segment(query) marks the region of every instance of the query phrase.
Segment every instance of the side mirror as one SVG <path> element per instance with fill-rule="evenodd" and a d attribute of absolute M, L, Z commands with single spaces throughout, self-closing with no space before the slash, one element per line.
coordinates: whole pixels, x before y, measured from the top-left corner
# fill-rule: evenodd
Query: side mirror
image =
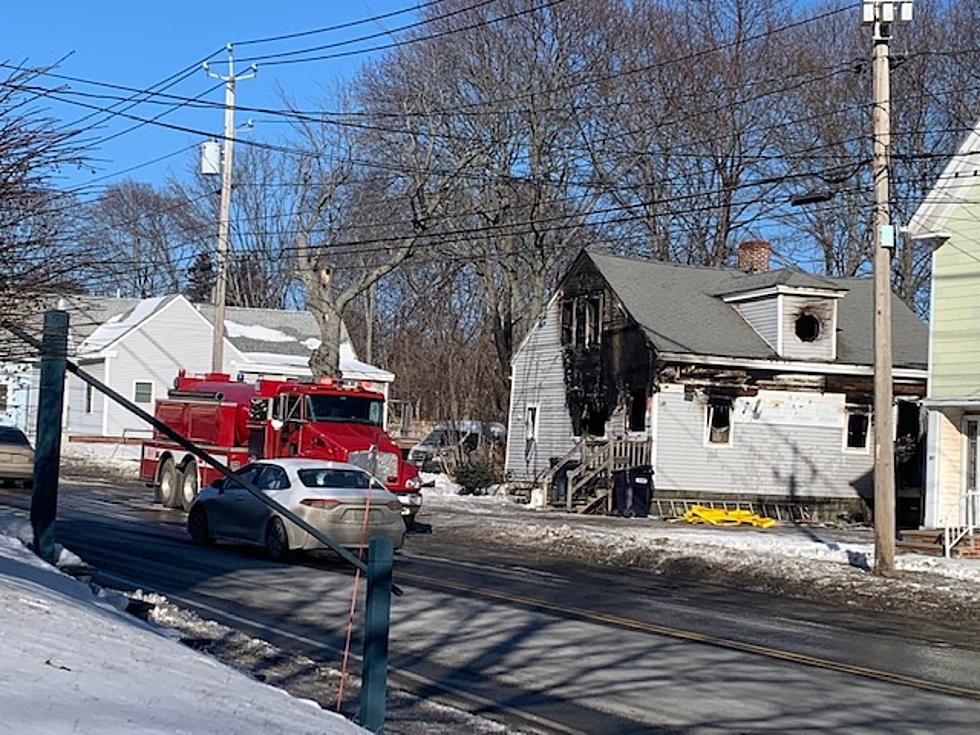
<path fill-rule="evenodd" d="M 226 480 L 223 476 L 214 480 L 210 485 L 215 488 L 220 492 L 222 492 L 224 488 Z"/>

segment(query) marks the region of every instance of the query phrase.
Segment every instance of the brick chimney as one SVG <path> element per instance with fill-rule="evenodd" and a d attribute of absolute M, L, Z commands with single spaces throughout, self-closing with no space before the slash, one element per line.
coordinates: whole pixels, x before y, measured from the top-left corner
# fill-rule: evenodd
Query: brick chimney
<path fill-rule="evenodd" d="M 752 273 L 756 273 L 768 271 L 771 251 L 770 243 L 766 241 L 747 241 L 742 243 L 738 247 L 738 269 Z"/>

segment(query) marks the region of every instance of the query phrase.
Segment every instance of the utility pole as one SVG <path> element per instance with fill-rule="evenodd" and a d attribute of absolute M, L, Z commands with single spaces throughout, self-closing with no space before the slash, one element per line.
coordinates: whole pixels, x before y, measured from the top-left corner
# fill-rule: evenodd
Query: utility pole
<path fill-rule="evenodd" d="M 227 268 L 227 255 L 229 248 L 230 206 L 232 183 L 232 157 L 235 128 L 234 123 L 235 86 L 237 81 L 254 78 L 258 68 L 253 64 L 245 74 L 236 76 L 234 72 L 233 47 L 229 42 L 226 47 L 228 58 L 228 76 L 223 76 L 211 72 L 207 61 L 202 64 L 207 75 L 225 82 L 224 146 L 221 167 L 221 183 L 217 253 L 216 281 L 213 296 L 215 311 L 214 316 L 211 371 L 217 373 L 223 372 L 223 346 L 226 302 Z"/>
<path fill-rule="evenodd" d="M 873 48 L 872 63 L 874 104 L 872 113 L 873 133 L 872 171 L 875 197 L 874 288 L 874 497 L 875 573 L 881 576 L 893 576 L 895 569 L 895 502 L 893 392 L 892 363 L 891 257 L 895 244 L 895 233 L 890 221 L 889 153 L 890 139 L 890 89 L 889 44 L 894 24 L 908 22 L 912 16 L 912 0 L 862 0 L 862 21 L 873 28 Z"/>

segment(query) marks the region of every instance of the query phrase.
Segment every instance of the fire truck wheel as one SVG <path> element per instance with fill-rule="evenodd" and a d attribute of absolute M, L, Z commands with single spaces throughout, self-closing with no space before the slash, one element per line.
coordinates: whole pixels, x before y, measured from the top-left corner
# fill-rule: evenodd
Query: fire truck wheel
<path fill-rule="evenodd" d="M 177 507 L 177 499 L 178 485 L 180 478 L 174 462 L 172 458 L 167 458 L 160 469 L 158 491 L 158 496 L 160 501 L 165 507 L 172 508 Z"/>
<path fill-rule="evenodd" d="M 198 493 L 198 477 L 196 464 L 192 461 L 183 468 L 180 486 L 180 503 L 185 511 L 189 511 L 192 504 Z"/>
<path fill-rule="evenodd" d="M 286 528 L 282 522 L 278 517 L 274 517 L 268 523 L 265 536 L 265 547 L 269 558 L 275 561 L 283 561 L 287 559 L 290 553 Z"/>
<path fill-rule="evenodd" d="M 206 511 L 204 507 L 198 506 L 189 514 L 187 527 L 193 543 L 198 546 L 206 547 L 214 545 L 214 539 L 210 532 Z"/>

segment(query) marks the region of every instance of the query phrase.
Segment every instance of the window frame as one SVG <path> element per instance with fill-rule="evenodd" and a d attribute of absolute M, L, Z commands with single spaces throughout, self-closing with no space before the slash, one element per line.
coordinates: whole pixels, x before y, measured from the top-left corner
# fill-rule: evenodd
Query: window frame
<path fill-rule="evenodd" d="M 525 442 L 530 443 L 536 443 L 538 439 L 540 419 L 540 404 L 536 403 L 526 403 L 524 410 L 524 434 Z M 530 415 L 533 415 L 533 420 L 529 421 Z"/>
<path fill-rule="evenodd" d="M 704 406 L 703 446 L 707 448 L 718 449 L 726 449 L 734 446 L 734 406 L 735 400 L 715 397 L 708 400 Z M 728 431 L 728 437 L 726 442 L 713 442 L 711 439 L 711 430 L 713 421 L 714 409 L 722 404 L 726 400 L 729 418 Z"/>
<path fill-rule="evenodd" d="M 845 404 L 842 438 L 842 449 L 846 454 L 867 455 L 871 453 L 872 441 L 872 434 L 874 429 L 873 414 L 873 410 L 871 406 L 860 404 Z M 864 447 L 853 447 L 848 444 L 849 434 L 849 426 L 851 415 L 863 415 L 867 417 L 867 424 L 865 432 L 865 438 Z"/>
<path fill-rule="evenodd" d="M 84 406 L 84 415 L 90 415 L 93 413 L 94 397 L 94 390 L 92 385 L 88 383 L 85 383 Z M 134 387 L 134 398 L 135 396 L 135 385 Z"/>
<path fill-rule="evenodd" d="M 133 380 L 133 388 L 132 397 L 133 403 L 140 405 L 151 405 L 154 403 L 155 395 L 155 382 L 151 380 Z M 138 400 L 137 386 L 142 385 L 150 385 L 150 396 L 148 401 L 142 401 Z"/>

